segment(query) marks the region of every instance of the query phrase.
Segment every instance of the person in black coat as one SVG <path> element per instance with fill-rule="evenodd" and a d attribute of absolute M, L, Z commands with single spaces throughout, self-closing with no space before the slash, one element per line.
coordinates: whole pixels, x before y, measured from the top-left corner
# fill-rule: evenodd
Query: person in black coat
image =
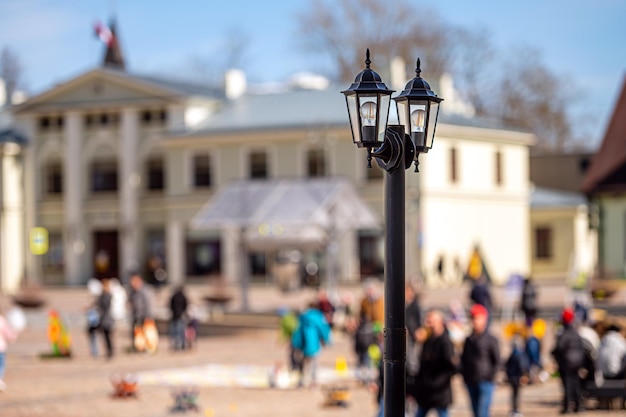
<path fill-rule="evenodd" d="M 527 326 L 531 326 L 537 314 L 537 292 L 534 284 L 532 281 L 531 277 L 527 277 L 524 281 L 521 297 L 520 304 L 521 309 L 525 316 L 526 324 Z"/>
<path fill-rule="evenodd" d="M 486 308 L 478 303 L 471 307 L 470 315 L 472 322 L 472 333 L 465 341 L 461 358 L 461 372 L 469 394 L 474 417 L 489 417 L 491 401 L 495 386 L 494 382 L 500 360 L 500 354 L 498 341 L 487 329 L 489 314 Z"/>
<path fill-rule="evenodd" d="M 171 346 L 173 350 L 185 349 L 185 315 L 188 305 L 188 301 L 184 291 L 184 287 L 181 285 L 177 287 L 170 300 L 171 323 L 170 321 Z"/>
<path fill-rule="evenodd" d="M 425 325 L 428 335 L 422 347 L 420 358 L 420 366 L 416 378 L 413 395 L 418 403 L 417 417 L 425 417 L 429 410 L 435 409 L 440 417 L 448 417 L 448 408 L 452 403 L 451 379 L 457 369 L 454 363 L 454 348 L 446 329 L 442 312 L 438 310 L 431 310 L 426 314 Z"/>
<path fill-rule="evenodd" d="M 557 338 L 556 345 L 552 352 L 557 364 L 563 387 L 563 398 L 561 414 L 569 413 L 571 403 L 573 403 L 573 411 L 577 413 L 580 409 L 581 395 L 580 378 L 578 374 L 579 369 L 583 366 L 584 360 L 584 350 L 583 341 L 577 330 L 573 327 L 573 323 L 575 316 L 574 310 L 570 308 L 565 308 L 561 314 L 562 331 Z"/>

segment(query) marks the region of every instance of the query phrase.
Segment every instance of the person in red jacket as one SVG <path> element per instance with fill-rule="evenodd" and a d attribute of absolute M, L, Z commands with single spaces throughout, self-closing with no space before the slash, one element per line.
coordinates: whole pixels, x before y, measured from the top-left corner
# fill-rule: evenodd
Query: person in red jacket
<path fill-rule="evenodd" d="M 474 417 L 489 417 L 492 397 L 495 386 L 494 382 L 500 360 L 500 354 L 498 341 L 487 329 L 489 318 L 489 312 L 483 305 L 475 304 L 470 311 L 472 327 L 472 334 L 466 338 L 461 357 L 461 372 L 469 394 Z"/>

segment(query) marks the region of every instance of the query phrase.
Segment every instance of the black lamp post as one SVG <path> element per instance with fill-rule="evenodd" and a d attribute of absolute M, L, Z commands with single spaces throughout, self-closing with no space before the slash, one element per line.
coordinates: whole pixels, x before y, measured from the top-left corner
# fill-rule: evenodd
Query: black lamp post
<path fill-rule="evenodd" d="M 384 412 L 386 417 L 403 417 L 405 410 L 406 379 L 405 374 L 406 350 L 406 337 L 404 308 L 405 294 L 405 171 L 414 160 L 418 171 L 418 155 L 427 152 L 432 147 L 438 114 L 439 104 L 442 100 L 431 90 L 429 84 L 420 77 L 420 60 L 417 60 L 416 77 L 408 82 L 404 90 L 395 98 L 400 125 L 387 125 L 392 90 L 388 89 L 377 73 L 370 69 L 370 54 L 368 49 L 366 53 L 366 68 L 355 77 L 355 82 L 346 90 L 341 93 L 345 94 L 354 143 L 359 147 L 366 147 L 368 152 L 368 166 L 371 167 L 371 158 L 375 158 L 380 167 L 387 171 L 386 180 L 385 219 L 386 225 L 385 248 L 385 287 L 384 298 L 385 312 L 384 335 Z"/>

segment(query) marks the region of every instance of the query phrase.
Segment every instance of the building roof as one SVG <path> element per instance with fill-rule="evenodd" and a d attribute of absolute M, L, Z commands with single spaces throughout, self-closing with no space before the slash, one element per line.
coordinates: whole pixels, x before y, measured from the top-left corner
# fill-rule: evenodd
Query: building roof
<path fill-rule="evenodd" d="M 579 151 L 581 152 L 554 152 L 530 155 L 530 180 L 535 186 L 540 187 L 577 193 L 581 191 L 581 186 L 584 178 L 589 168 L 593 153 Z"/>
<path fill-rule="evenodd" d="M 224 92 L 222 87 L 213 85 L 203 84 L 196 82 L 174 79 L 170 79 L 157 75 L 152 75 L 132 73 L 126 73 L 128 77 L 137 81 L 156 85 L 163 88 L 175 91 L 186 96 L 196 96 L 220 99 L 224 99 Z"/>
<path fill-rule="evenodd" d="M 553 189 L 539 187 L 535 187 L 531 192 L 530 201 L 531 208 L 571 208 L 586 204 L 586 200 L 584 195 L 580 193 L 576 193 Z"/>
<path fill-rule="evenodd" d="M 279 93 L 257 94 L 246 94 L 234 100 L 226 102 L 223 107 L 200 124 L 192 134 L 200 134 L 227 131 L 238 131 L 315 126 L 342 126 L 348 123 L 345 100 L 338 90 L 329 90 L 295 90 Z"/>
<path fill-rule="evenodd" d="M 0 129 L 0 143 L 14 143 L 22 146 L 27 145 L 28 141 L 25 135 L 18 131 L 14 129 L 9 128 L 7 129 Z"/>
<path fill-rule="evenodd" d="M 625 77 L 620 95 L 615 106 L 600 148 L 592 160 L 591 164 L 583 182 L 582 189 L 585 193 L 592 193 L 599 190 L 603 182 L 626 165 L 626 77 Z"/>
<path fill-rule="evenodd" d="M 249 93 L 225 103 L 220 110 L 213 114 L 188 134 L 192 135 L 199 135 L 222 132 L 310 127 L 349 126 L 345 98 L 340 92 L 342 88 L 332 85 L 329 89 L 319 90 L 298 89 L 274 93 L 259 94 Z M 439 122 L 454 125 L 483 128 L 512 130 L 497 121 L 480 117 L 467 117 L 456 114 L 451 114 L 445 110 L 445 101 L 441 107 Z M 398 123 L 395 105 L 392 103 L 389 114 L 389 124 Z"/>
<path fill-rule="evenodd" d="M 263 247 L 288 245 L 301 246 L 313 245 L 318 246 L 328 242 L 328 233 L 332 230 L 336 231 L 360 229 L 379 229 L 381 224 L 378 217 L 360 197 L 348 179 L 335 178 L 302 179 L 242 180 L 234 182 L 220 189 L 191 220 L 191 227 L 195 229 L 213 229 L 232 228 L 244 230 L 247 245 L 261 244 Z"/>
<path fill-rule="evenodd" d="M 165 79 L 158 76 L 142 75 L 130 73 L 123 70 L 106 67 L 99 67 L 86 72 L 65 82 L 56 85 L 13 108 L 15 114 L 21 113 L 35 106 L 53 101 L 57 97 L 74 88 L 79 88 L 92 79 L 109 79 L 125 86 L 130 89 L 134 88 L 150 96 L 165 99 L 176 100 L 182 98 L 200 97 L 204 99 L 221 100 L 224 96 L 222 89 L 207 85 L 200 85 L 188 82 Z"/>

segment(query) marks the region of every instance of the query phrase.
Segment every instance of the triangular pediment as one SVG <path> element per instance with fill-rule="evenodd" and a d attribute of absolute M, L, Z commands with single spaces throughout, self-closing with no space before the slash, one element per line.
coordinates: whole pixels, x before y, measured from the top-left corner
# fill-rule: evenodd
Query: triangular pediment
<path fill-rule="evenodd" d="M 34 97 L 19 106 L 15 109 L 16 114 L 34 111 L 77 110 L 106 106 L 121 106 L 155 104 L 162 104 L 184 100 L 187 96 L 179 91 L 131 75 L 122 71 L 99 68 L 83 74 L 64 83 L 58 85 Z"/>

